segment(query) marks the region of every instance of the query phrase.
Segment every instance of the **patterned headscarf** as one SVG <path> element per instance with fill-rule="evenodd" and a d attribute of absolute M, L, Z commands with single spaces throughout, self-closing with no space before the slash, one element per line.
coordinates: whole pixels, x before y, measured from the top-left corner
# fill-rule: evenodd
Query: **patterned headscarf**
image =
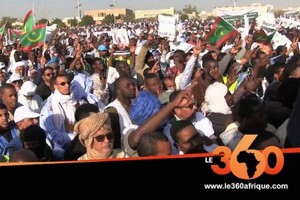
<path fill-rule="evenodd" d="M 111 125 L 109 116 L 108 114 L 104 112 L 99 112 L 101 113 L 94 113 L 88 117 L 83 119 L 76 123 L 74 128 L 75 132 L 79 134 L 79 139 L 80 141 L 87 149 L 88 158 L 91 159 L 104 158 L 104 154 L 99 152 L 92 148 L 92 145 L 93 139 L 98 131 L 102 128 L 111 129 Z"/>

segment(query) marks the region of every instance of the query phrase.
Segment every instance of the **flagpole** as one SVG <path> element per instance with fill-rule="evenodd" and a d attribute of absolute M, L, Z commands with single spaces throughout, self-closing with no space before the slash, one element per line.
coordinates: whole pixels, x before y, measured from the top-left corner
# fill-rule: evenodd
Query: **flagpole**
<path fill-rule="evenodd" d="M 7 34 L 8 36 L 8 40 L 11 41 L 11 31 L 9 27 Z"/>
<path fill-rule="evenodd" d="M 33 15 L 32 13 L 33 16 L 34 21 L 33 19 L 34 23 L 35 21 L 35 2 L 36 1 L 32 0 L 32 9 Z"/>

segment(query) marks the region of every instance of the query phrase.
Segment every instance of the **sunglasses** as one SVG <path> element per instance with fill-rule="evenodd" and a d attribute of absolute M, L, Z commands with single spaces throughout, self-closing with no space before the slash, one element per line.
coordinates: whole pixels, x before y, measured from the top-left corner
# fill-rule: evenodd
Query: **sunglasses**
<path fill-rule="evenodd" d="M 114 135 L 111 131 L 110 133 L 103 135 L 99 135 L 95 137 L 93 138 L 95 138 L 97 142 L 103 142 L 106 136 L 107 140 L 111 141 L 113 139 Z"/>
<path fill-rule="evenodd" d="M 69 85 L 71 85 L 71 82 L 62 82 L 56 85 L 59 85 L 64 86 L 68 84 Z"/>
<path fill-rule="evenodd" d="M 46 74 L 44 75 L 46 76 L 53 76 L 53 73 L 48 73 Z"/>

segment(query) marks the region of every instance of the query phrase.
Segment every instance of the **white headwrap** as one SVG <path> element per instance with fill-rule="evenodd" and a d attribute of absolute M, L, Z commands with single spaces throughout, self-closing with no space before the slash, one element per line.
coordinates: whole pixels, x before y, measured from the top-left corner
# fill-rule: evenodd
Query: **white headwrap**
<path fill-rule="evenodd" d="M 34 95 L 37 88 L 37 86 L 31 81 L 25 81 L 22 85 L 19 91 L 19 94 L 27 96 L 32 96 Z"/>
<path fill-rule="evenodd" d="M 12 73 L 12 74 L 16 74 L 15 70 L 16 70 L 17 67 L 24 67 L 24 71 L 26 67 L 26 63 L 22 61 L 17 61 L 19 62 L 16 62 L 12 65 L 10 69 Z M 24 74 L 20 74 L 20 75 L 23 79 L 24 75 Z"/>
<path fill-rule="evenodd" d="M 74 99 L 72 94 L 70 95 L 63 95 L 57 90 L 55 90 L 51 98 L 52 98 L 52 103 L 51 101 L 53 111 L 54 121 L 55 125 L 59 131 L 60 130 L 63 128 L 61 127 L 65 127 L 64 121 L 65 119 L 69 121 L 67 122 L 74 125 L 75 123 L 75 114 L 77 101 Z"/>
<path fill-rule="evenodd" d="M 10 54 L 8 66 L 8 72 L 13 70 L 11 70 L 11 69 L 13 65 L 16 61 L 14 57 L 14 53 L 18 50 L 13 49 Z"/>
<path fill-rule="evenodd" d="M 216 82 L 210 85 L 209 85 L 205 92 L 205 96 L 203 104 L 201 110 L 205 113 L 214 112 L 216 113 L 231 114 L 231 111 L 230 106 L 229 108 L 225 99 L 225 95 L 227 94 L 228 90 L 227 86 L 222 83 Z"/>

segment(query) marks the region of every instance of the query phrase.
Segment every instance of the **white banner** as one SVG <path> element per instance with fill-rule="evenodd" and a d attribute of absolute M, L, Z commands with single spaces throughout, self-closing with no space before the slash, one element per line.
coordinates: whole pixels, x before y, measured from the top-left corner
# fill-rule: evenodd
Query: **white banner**
<path fill-rule="evenodd" d="M 284 45 L 289 48 L 292 43 L 285 35 L 283 35 L 276 31 L 271 41 L 272 41 L 273 45 L 273 49 L 276 49 L 278 46 L 283 45 Z"/>
<path fill-rule="evenodd" d="M 46 32 L 49 33 L 51 33 L 56 30 L 57 26 L 57 24 L 52 24 L 51 26 L 47 26 L 46 28 Z"/>
<path fill-rule="evenodd" d="M 258 12 L 258 9 L 256 8 L 247 8 L 249 9 L 237 10 L 232 10 L 230 11 L 226 10 L 222 11 L 221 9 L 220 14 L 221 17 L 228 15 L 231 16 L 241 16 L 246 14 L 250 12 Z"/>
<path fill-rule="evenodd" d="M 178 16 L 170 16 L 158 15 L 159 26 L 158 29 L 158 35 L 162 37 L 175 38 L 176 27 L 176 23 Z"/>
<path fill-rule="evenodd" d="M 124 44 L 126 46 L 130 45 L 129 44 L 129 40 L 128 35 L 126 29 L 114 29 L 112 30 L 113 36 L 112 34 L 113 44 L 119 44 L 117 45 Z"/>
<path fill-rule="evenodd" d="M 182 50 L 186 53 L 188 53 L 194 46 L 188 43 L 184 42 L 174 42 L 176 43 L 171 43 L 170 45 L 170 49 L 171 51 Z"/>
<path fill-rule="evenodd" d="M 296 28 L 300 27 L 300 22 L 290 19 L 284 18 L 285 17 L 280 17 L 279 21 L 280 25 L 284 27 L 285 28 L 291 28 L 295 27 Z"/>
<path fill-rule="evenodd" d="M 257 24 L 262 27 L 265 28 L 267 29 L 265 30 L 272 29 L 276 29 L 276 23 L 274 13 L 274 11 L 271 5 L 268 5 L 267 12 L 263 14 L 257 18 Z"/>

